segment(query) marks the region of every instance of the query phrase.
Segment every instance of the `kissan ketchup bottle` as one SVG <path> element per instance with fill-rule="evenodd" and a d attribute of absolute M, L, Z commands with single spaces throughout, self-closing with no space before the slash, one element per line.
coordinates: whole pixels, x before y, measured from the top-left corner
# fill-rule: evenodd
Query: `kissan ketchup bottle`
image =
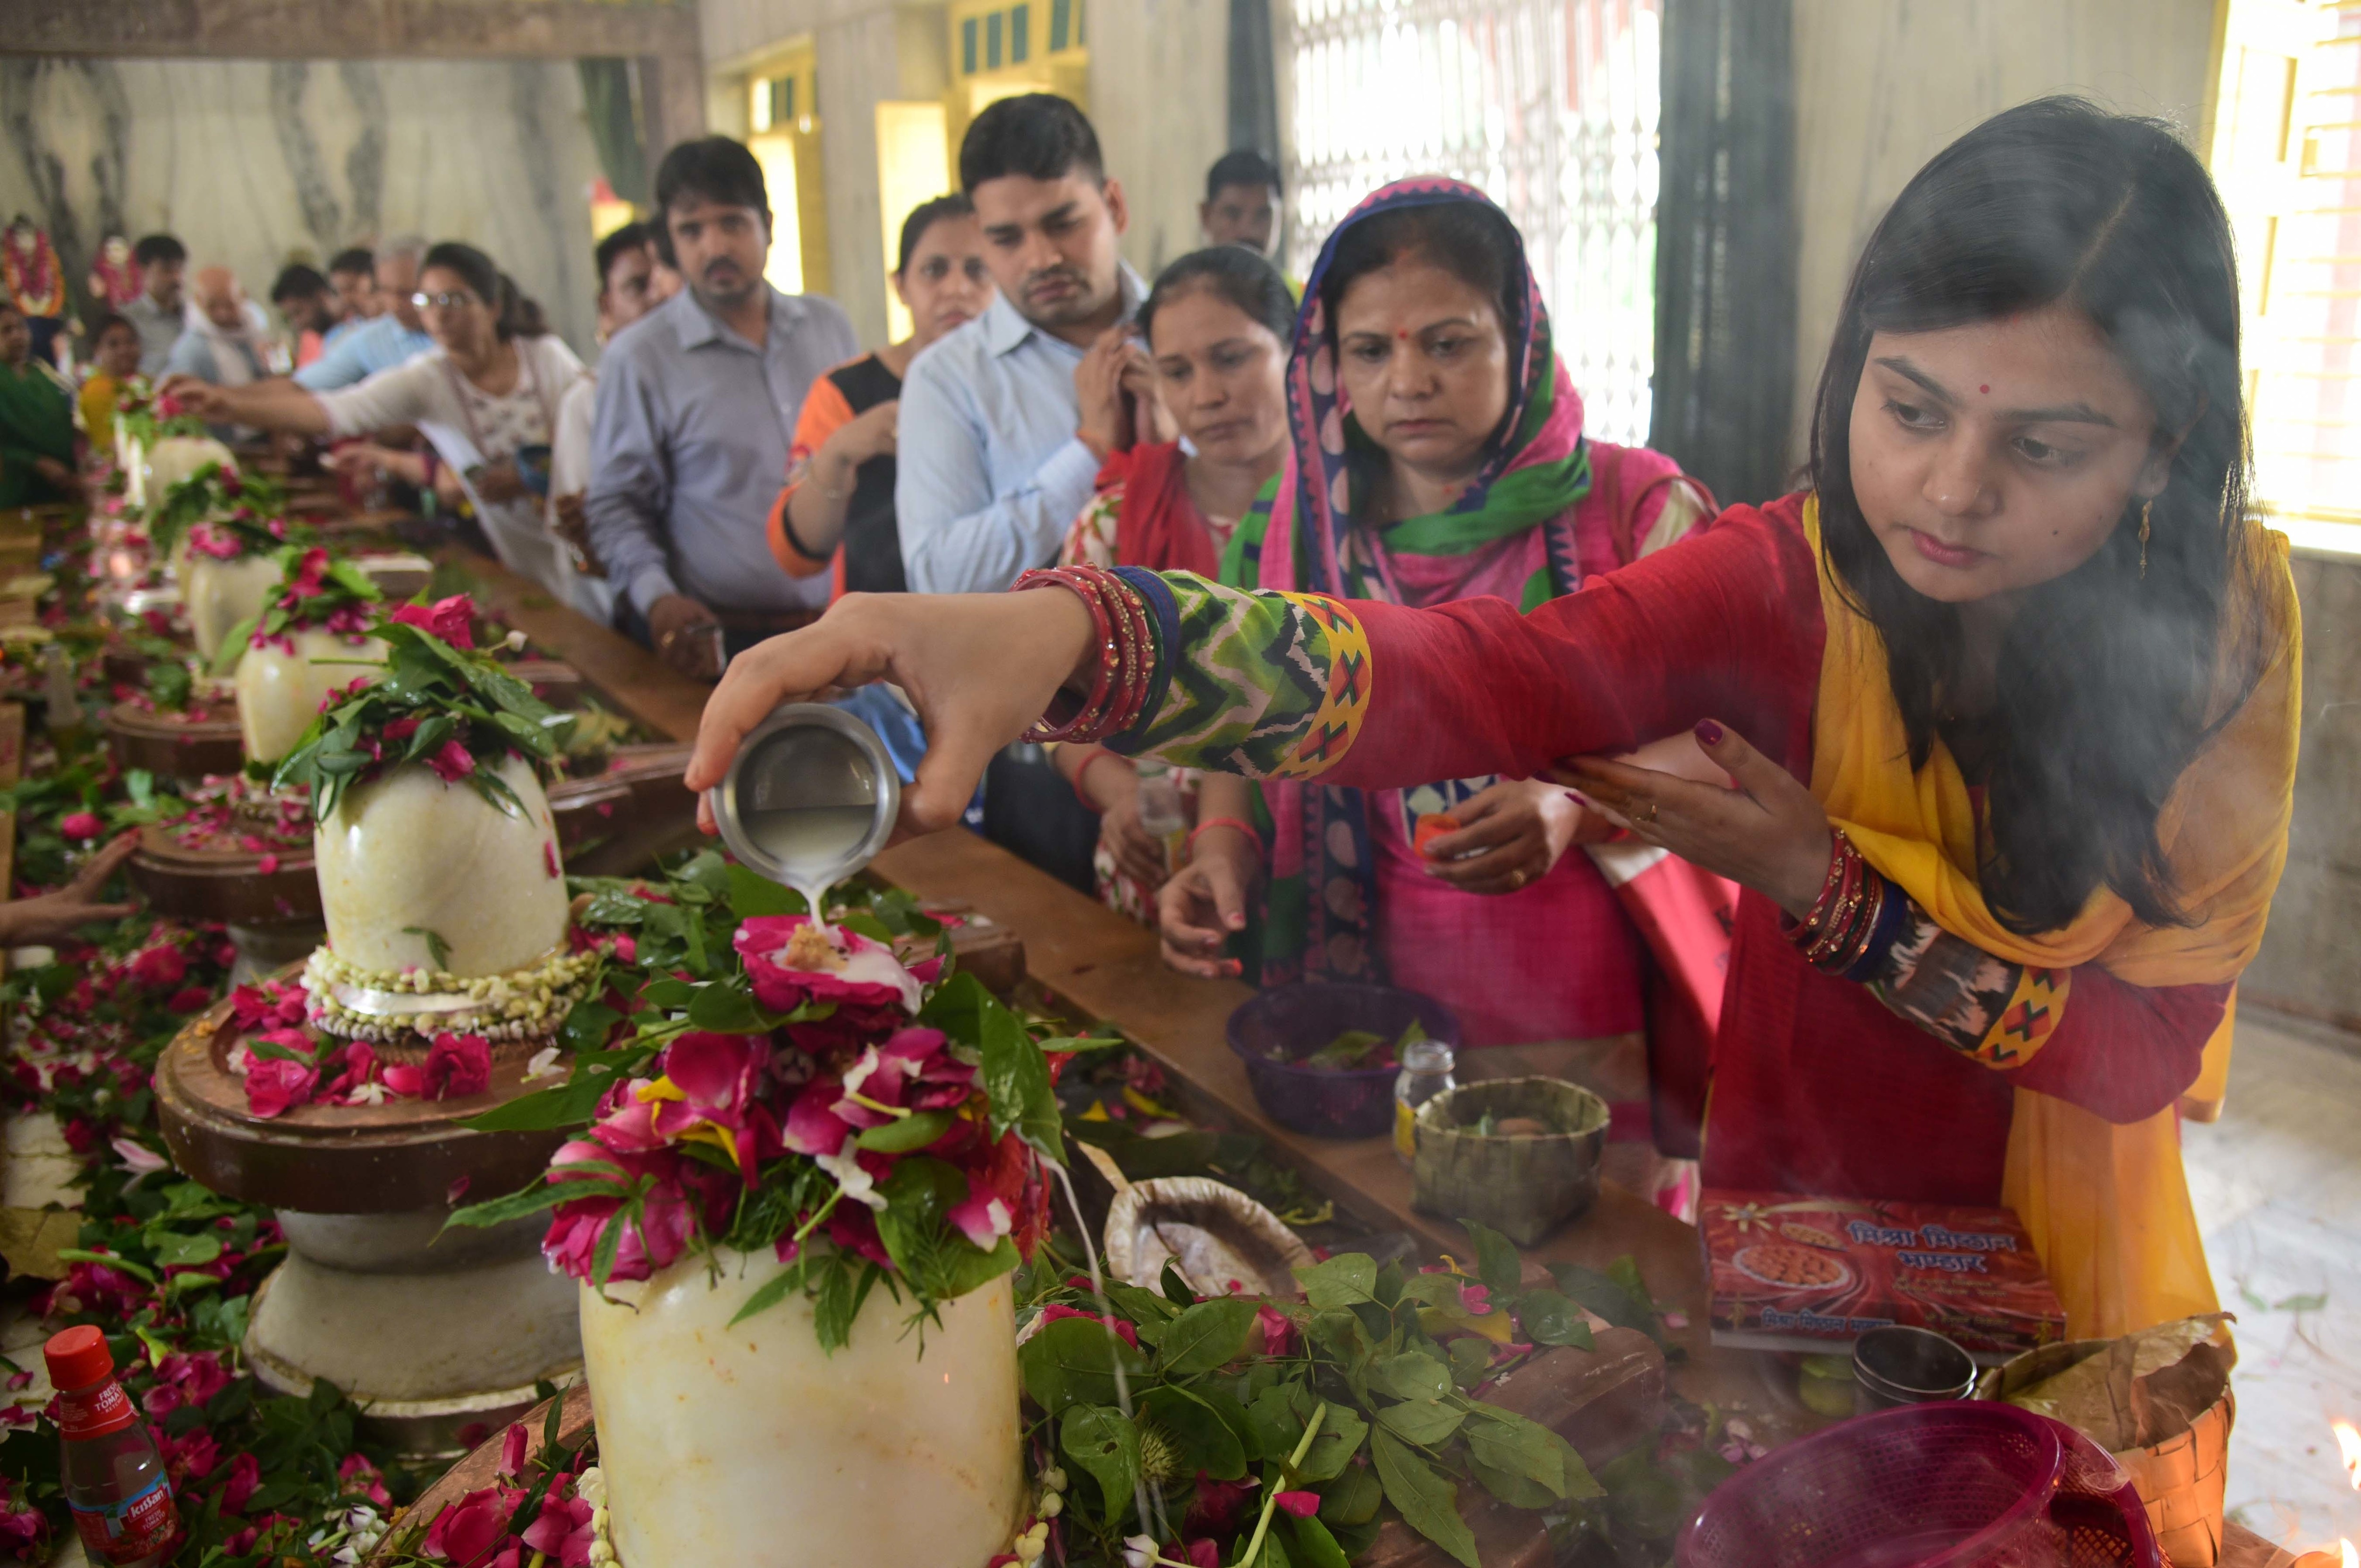
<path fill-rule="evenodd" d="M 92 1563 L 115 1568 L 143 1568 L 163 1562 L 179 1537 L 177 1510 L 158 1446 L 116 1377 L 110 1350 L 98 1328 L 86 1325 L 66 1329 L 47 1341 L 43 1354 L 58 1396 L 54 1409 L 62 1440 L 62 1483 L 85 1552 Z"/>

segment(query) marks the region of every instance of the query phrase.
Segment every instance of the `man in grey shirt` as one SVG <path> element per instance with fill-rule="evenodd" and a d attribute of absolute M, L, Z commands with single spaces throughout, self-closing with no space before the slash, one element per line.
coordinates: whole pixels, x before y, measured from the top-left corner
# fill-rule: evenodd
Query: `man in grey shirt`
<path fill-rule="evenodd" d="M 783 295 L 763 280 L 772 222 L 762 170 L 742 144 L 715 136 L 674 147 L 659 167 L 654 192 L 663 244 L 688 288 L 612 339 L 600 361 L 586 521 L 593 547 L 620 592 L 617 618 L 674 667 L 697 678 L 718 678 L 723 655 L 808 621 L 827 600 L 829 578 L 791 579 L 771 557 L 765 533 L 768 509 L 784 483 L 794 427 L 807 389 L 818 376 L 859 351 L 846 313 L 824 297 Z"/>

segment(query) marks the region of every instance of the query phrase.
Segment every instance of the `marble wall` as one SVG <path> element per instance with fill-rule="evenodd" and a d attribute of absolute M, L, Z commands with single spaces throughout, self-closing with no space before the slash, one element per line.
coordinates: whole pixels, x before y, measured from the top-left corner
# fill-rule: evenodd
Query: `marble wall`
<path fill-rule="evenodd" d="M 718 132 L 745 134 L 744 63 L 800 36 L 810 35 L 817 50 L 833 288 L 866 343 L 883 340 L 886 261 L 878 206 L 874 104 L 880 101 L 939 98 L 949 82 L 948 6 L 927 0 L 699 0 L 701 39 L 711 79 L 708 116 Z M 1124 185 L 1133 218 L 1122 246 L 1126 260 L 1148 274 L 1200 243 L 1197 216 L 1205 170 L 1226 149 L 1228 0 L 1089 0 L 1090 99 L 1109 170 Z"/>
<path fill-rule="evenodd" d="M 298 258 L 318 265 L 343 246 L 403 231 L 468 241 L 491 254 L 586 357 L 592 348 L 595 291 L 587 192 L 598 171 L 572 62 L 112 60 L 20 58 L 0 60 L 0 219 L 22 210 L 48 226 L 77 280 L 103 235 L 172 231 L 190 247 L 192 264 L 230 264 L 254 296 L 263 299 L 280 265 Z"/>
<path fill-rule="evenodd" d="M 2049 93 L 2080 92 L 2125 112 L 2164 116 L 2183 125 L 2195 141 L 2210 93 L 2216 0 L 1794 0 L 1796 212 L 1799 230 L 1795 456 L 1801 462 L 1817 376 L 1850 271 L 1872 229 L 1906 181 L 1936 151 L 1993 113 Z"/>

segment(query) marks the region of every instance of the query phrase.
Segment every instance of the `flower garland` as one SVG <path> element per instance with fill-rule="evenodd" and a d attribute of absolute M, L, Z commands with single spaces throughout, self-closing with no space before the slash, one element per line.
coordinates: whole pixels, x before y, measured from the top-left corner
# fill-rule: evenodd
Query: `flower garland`
<path fill-rule="evenodd" d="M 574 716 L 553 709 L 534 696 L 529 687 L 473 646 L 474 602 L 463 594 L 429 605 L 406 604 L 370 630 L 389 647 L 381 677 L 363 676 L 335 695 L 271 774 L 273 788 L 308 785 L 315 821 L 329 821 L 347 789 L 403 763 L 424 763 L 447 783 L 465 782 L 503 814 L 522 815 L 522 803 L 497 770 L 511 754 L 544 769 L 554 762 L 571 729 Z"/>
<path fill-rule="evenodd" d="M 399 971 L 367 970 L 335 955 L 324 944 L 313 950 L 302 981 L 312 998 L 312 1021 L 339 1037 L 381 1042 L 417 1033 L 408 1019 L 429 1020 L 443 1032 L 477 1032 L 495 1041 L 546 1037 L 574 1004 L 600 959 L 598 953 L 558 952 L 522 970 L 496 977 L 465 976 L 412 967 Z M 396 1001 L 390 1005 L 352 1006 L 352 1002 L 371 992 Z M 398 998 L 418 998 L 405 1006 Z"/>

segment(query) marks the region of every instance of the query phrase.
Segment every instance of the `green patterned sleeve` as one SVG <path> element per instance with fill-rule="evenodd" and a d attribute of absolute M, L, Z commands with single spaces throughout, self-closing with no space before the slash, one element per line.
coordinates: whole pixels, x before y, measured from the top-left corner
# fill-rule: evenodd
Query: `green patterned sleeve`
<path fill-rule="evenodd" d="M 1126 566 L 1119 574 L 1148 600 L 1157 646 L 1149 695 L 1140 718 L 1130 729 L 1104 741 L 1112 751 L 1257 778 L 1308 777 L 1340 762 L 1362 726 L 1370 687 L 1369 650 L 1361 624 L 1345 603 L 1323 597 L 1228 587 L 1188 573 L 1158 574 Z"/>

